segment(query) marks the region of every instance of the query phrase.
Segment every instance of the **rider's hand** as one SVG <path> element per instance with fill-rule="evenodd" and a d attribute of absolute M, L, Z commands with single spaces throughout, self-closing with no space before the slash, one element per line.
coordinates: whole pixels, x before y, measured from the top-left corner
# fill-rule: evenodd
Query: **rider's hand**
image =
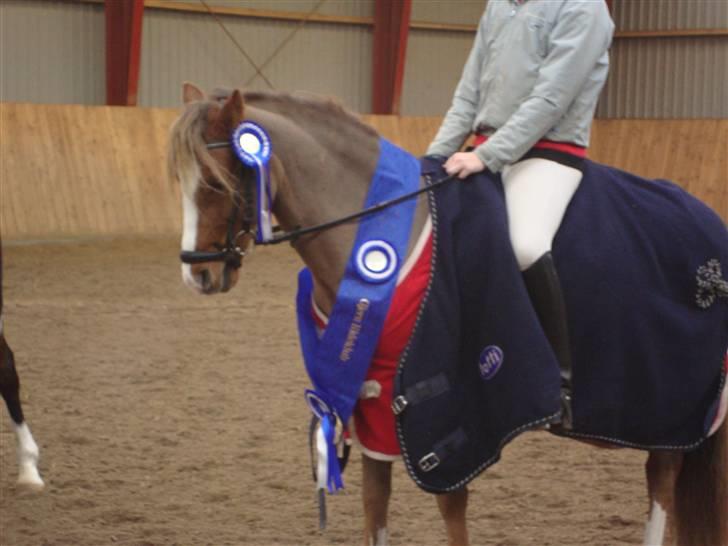
<path fill-rule="evenodd" d="M 465 179 L 470 175 L 485 170 L 486 166 L 478 156 L 472 152 L 459 152 L 452 155 L 444 164 L 444 168 L 447 173 L 452 176 L 456 175 L 461 179 Z"/>

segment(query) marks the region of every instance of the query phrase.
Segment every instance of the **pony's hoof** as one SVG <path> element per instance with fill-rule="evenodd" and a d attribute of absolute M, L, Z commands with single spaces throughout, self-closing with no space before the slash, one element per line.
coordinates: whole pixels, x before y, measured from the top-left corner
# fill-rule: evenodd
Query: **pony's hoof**
<path fill-rule="evenodd" d="M 32 471 L 28 471 L 20 474 L 17 481 L 17 485 L 24 490 L 34 492 L 39 492 L 43 490 L 45 486 L 44 482 L 37 471 L 34 468 Z"/>

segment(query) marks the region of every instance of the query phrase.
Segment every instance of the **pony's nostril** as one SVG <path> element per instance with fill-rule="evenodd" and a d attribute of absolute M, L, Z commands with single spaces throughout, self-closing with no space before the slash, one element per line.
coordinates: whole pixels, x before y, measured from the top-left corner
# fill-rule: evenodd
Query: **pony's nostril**
<path fill-rule="evenodd" d="M 211 277 L 209 272 L 207 269 L 203 269 L 199 274 L 200 278 L 200 282 L 203 289 L 207 289 L 210 287 L 211 281 Z"/>

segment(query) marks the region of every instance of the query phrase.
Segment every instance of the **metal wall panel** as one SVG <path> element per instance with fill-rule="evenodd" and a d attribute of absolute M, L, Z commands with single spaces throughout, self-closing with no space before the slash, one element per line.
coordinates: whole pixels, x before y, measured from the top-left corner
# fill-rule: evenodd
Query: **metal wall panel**
<path fill-rule="evenodd" d="M 425 116 L 443 115 L 450 105 L 453 93 L 460 77 L 474 38 L 474 34 L 462 32 L 452 32 L 421 30 L 410 30 L 401 103 L 401 115 Z"/>
<path fill-rule="evenodd" d="M 1 0 L 0 5 L 0 99 L 6 101 L 100 104 L 105 100 L 104 13 L 101 5 L 45 0 Z M 619 39 L 613 46 L 611 75 L 598 109 L 599 117 L 728 117 L 728 41 L 723 37 L 700 38 Z M 142 70 L 139 93 L 141 106 L 172 106 L 178 104 L 180 82 L 192 80 L 207 88 L 218 86 L 245 86 L 255 71 L 209 15 L 147 9 L 145 14 L 142 42 Z M 264 72 L 276 88 L 286 90 L 302 89 L 339 97 L 349 107 L 363 113 L 371 111 L 371 28 L 365 26 L 307 23 Z M 402 112 L 406 115 L 442 115 L 447 109 L 474 36 L 468 32 L 411 30 L 402 100 Z M 618 30 L 654 30 L 728 27 L 728 0 L 614 0 L 614 15 Z M 292 22 L 224 16 L 223 22 L 259 65 L 263 62 L 299 24 Z M 413 0 L 412 20 L 475 25 L 485 6 L 485 0 Z M 209 0 L 211 4 L 308 12 L 318 0 L 237 1 Z M 371 17 L 374 0 L 329 0 L 321 6 L 321 14 Z M 268 88 L 259 76 L 248 85 L 253 89 Z"/>
<path fill-rule="evenodd" d="M 411 17 L 412 21 L 418 21 L 439 23 L 446 24 L 458 24 L 477 25 L 485 9 L 486 4 L 486 0 L 457 0 L 457 3 L 450 0 L 413 0 Z"/>
<path fill-rule="evenodd" d="M 728 117 L 728 40 L 724 37 L 696 37 L 692 38 L 673 38 L 615 39 L 612 49 L 610 75 L 597 110 L 598 117 L 615 118 L 653 118 L 658 119 Z M 442 115 L 448 108 L 475 34 L 438 31 L 411 31 L 402 101 L 402 112 L 406 115 Z M 613 12 L 618 31 L 637 30 L 666 30 L 728 27 L 728 1 L 702 0 L 615 0 Z M 424 0 L 413 0 L 413 20 L 415 7 L 428 17 L 441 16 L 447 20 L 446 12 L 440 12 L 448 3 Z M 453 11 L 450 22 L 465 23 Z"/>
<path fill-rule="evenodd" d="M 105 27 L 103 6 L 76 4 L 46 1 L 2 0 L 0 4 L 0 101 L 59 103 L 100 104 L 105 103 Z"/>
<path fill-rule="evenodd" d="M 709 38 L 683 38 L 633 39 L 617 41 L 612 50 L 610 75 L 598 108 L 598 117 L 609 118 L 652 118 L 659 119 L 682 118 L 728 118 L 728 40 L 719 37 Z"/>
<path fill-rule="evenodd" d="M 139 100 L 142 106 L 174 106 L 179 104 L 180 86 L 183 81 L 192 81 L 207 89 L 219 86 L 265 89 L 269 87 L 260 76 L 255 77 L 255 70 L 226 35 L 213 18 L 207 15 L 147 9 L 144 20 Z M 371 108 L 371 29 L 359 26 L 307 23 L 262 71 L 277 90 L 304 90 L 340 98 L 346 106 L 357 111 L 368 112 Z M 297 23 L 225 16 L 220 18 L 224 25 L 259 67 L 297 27 Z"/>
<path fill-rule="evenodd" d="M 695 29 L 702 28 L 728 28 L 728 2 L 722 0 L 613 0 L 612 12 L 618 29 L 623 31 L 654 30 Z"/>
<path fill-rule="evenodd" d="M 728 117 L 728 40 L 724 37 L 683 38 L 622 39 L 615 40 L 612 51 L 610 76 L 597 111 L 598 117 L 615 118 L 689 118 Z M 618 31 L 712 29 L 728 28 L 728 2 L 720 0 L 613 0 L 613 15 Z"/>

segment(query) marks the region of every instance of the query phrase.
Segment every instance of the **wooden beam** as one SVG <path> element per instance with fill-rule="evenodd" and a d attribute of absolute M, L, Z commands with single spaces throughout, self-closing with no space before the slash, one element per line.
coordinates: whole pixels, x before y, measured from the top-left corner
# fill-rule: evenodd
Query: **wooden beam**
<path fill-rule="evenodd" d="M 403 79 L 409 28 L 409 21 L 411 10 L 411 0 L 375 0 L 375 7 L 373 33 L 373 49 L 372 108 L 374 114 L 398 114 Z"/>
<path fill-rule="evenodd" d="M 144 7 L 144 0 L 107 0 L 105 4 L 106 44 L 106 87 L 107 105 L 136 106 L 137 98 L 140 63 L 142 23 Z"/>
<path fill-rule="evenodd" d="M 628 39 L 643 38 L 647 39 L 654 38 L 693 38 L 722 37 L 728 37 L 728 29 L 724 28 L 703 28 L 701 29 L 687 29 L 665 30 L 651 30 L 621 31 L 615 32 L 615 38 L 622 39 Z"/>
<path fill-rule="evenodd" d="M 477 25 L 465 24 L 456 24 L 435 22 L 423 21 L 412 21 L 410 24 L 410 29 L 415 30 L 422 30 L 441 31 L 470 33 L 475 34 L 477 30 Z"/>
<path fill-rule="evenodd" d="M 645 30 L 627 31 L 616 31 L 614 35 L 614 39 L 633 39 L 642 38 L 646 39 L 663 38 L 697 38 L 720 37 L 728 37 L 728 29 L 724 28 L 701 28 L 698 29 Z M 426 30 L 469 33 L 475 34 L 477 30 L 477 25 L 456 24 L 433 22 L 411 21 L 410 28 L 414 30 Z"/>
<path fill-rule="evenodd" d="M 364 26 L 371 26 L 373 22 L 373 17 L 339 16 L 320 14 L 310 15 L 304 12 L 265 10 L 227 6 L 209 6 L 216 15 L 225 15 L 241 17 L 289 21 L 296 22 L 306 20 L 310 22 L 329 23 Z M 171 0 L 145 0 L 145 8 L 207 14 L 208 10 L 200 4 L 194 4 L 178 2 Z"/>
<path fill-rule="evenodd" d="M 374 17 L 343 16 L 316 14 L 308 18 L 305 12 L 250 9 L 226 6 L 210 6 L 214 14 L 234 16 L 245 18 L 254 18 L 296 22 L 306 20 L 317 23 L 363 26 L 374 26 Z M 728 37 L 728 28 L 700 28 L 694 29 L 619 31 L 615 32 L 615 39 L 656 38 L 691 38 Z M 412 30 L 428 30 L 448 32 L 476 33 L 478 25 L 470 24 L 444 23 L 428 21 L 411 21 L 408 27 Z M 145 7 L 151 9 L 196 13 L 209 13 L 202 5 L 179 2 L 172 0 L 145 0 Z M 103 4 L 104 0 L 57 0 L 72 3 Z"/>

